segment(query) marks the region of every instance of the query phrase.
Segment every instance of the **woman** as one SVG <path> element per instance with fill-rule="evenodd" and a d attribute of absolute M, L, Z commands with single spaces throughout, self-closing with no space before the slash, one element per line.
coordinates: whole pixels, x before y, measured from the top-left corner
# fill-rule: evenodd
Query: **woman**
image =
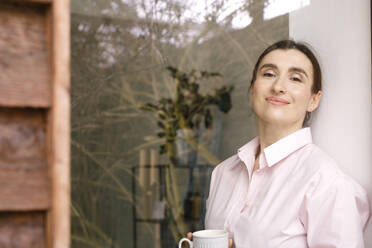
<path fill-rule="evenodd" d="M 311 113 L 318 107 L 321 97 L 321 72 L 318 61 L 312 52 L 306 45 L 285 39 L 270 46 L 260 56 L 255 66 L 249 94 L 257 120 L 259 136 L 240 148 L 236 154 L 224 161 L 215 168 L 212 174 L 210 192 L 207 202 L 206 229 L 224 229 L 228 231 L 236 248 L 273 248 L 332 247 L 343 248 L 364 247 L 363 230 L 370 214 L 366 191 L 352 179 L 343 173 L 329 156 L 312 143 L 310 128 L 305 127 Z"/>

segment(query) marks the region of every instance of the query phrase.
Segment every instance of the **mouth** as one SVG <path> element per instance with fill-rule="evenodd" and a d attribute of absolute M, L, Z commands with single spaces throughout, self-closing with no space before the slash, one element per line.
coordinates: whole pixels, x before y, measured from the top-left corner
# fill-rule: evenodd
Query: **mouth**
<path fill-rule="evenodd" d="M 267 97 L 265 100 L 269 103 L 273 105 L 279 106 L 288 105 L 289 103 L 289 102 L 281 98 L 272 96 L 273 97 Z"/>

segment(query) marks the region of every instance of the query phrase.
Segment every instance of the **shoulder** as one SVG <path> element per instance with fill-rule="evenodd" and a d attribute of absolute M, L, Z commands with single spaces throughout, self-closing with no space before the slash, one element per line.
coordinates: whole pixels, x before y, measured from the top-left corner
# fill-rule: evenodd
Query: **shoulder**
<path fill-rule="evenodd" d="M 302 159 L 303 162 L 299 165 L 301 169 L 307 176 L 307 178 L 311 179 L 312 183 L 317 183 L 323 180 L 330 182 L 342 177 L 345 176 L 335 160 L 320 148 L 314 144 L 309 144 L 304 150 L 301 154 Z"/>
<path fill-rule="evenodd" d="M 309 214 L 313 213 L 312 217 L 316 219 L 316 216 L 321 217 L 323 213 L 325 218 L 330 219 L 337 216 L 343 216 L 343 220 L 337 220 L 341 223 L 343 221 L 353 223 L 356 219 L 363 227 L 369 218 L 369 204 L 366 190 L 354 179 L 342 171 L 339 167 L 336 161 L 318 147 L 314 145 L 311 150 L 311 153 L 308 157 L 307 162 L 307 166 L 314 169 L 311 179 L 308 185 L 304 200 L 307 210 Z"/>
<path fill-rule="evenodd" d="M 337 163 L 334 159 L 320 148 L 314 144 L 310 144 L 309 147 L 309 151 L 308 156 L 305 162 L 309 166 L 313 167 L 315 170 L 320 171 L 328 172 L 337 174 L 341 172 Z"/>
<path fill-rule="evenodd" d="M 237 154 L 234 154 L 221 162 L 217 165 L 216 166 L 213 170 L 213 174 L 219 174 L 224 172 L 225 171 L 234 170 L 241 161 Z"/>
<path fill-rule="evenodd" d="M 241 161 L 237 154 L 236 154 L 229 157 L 223 161 L 221 162 L 213 169 L 211 177 L 211 183 L 213 184 L 220 183 L 228 178 L 234 179 L 236 177 L 237 173 L 237 172 L 241 170 L 241 166 L 238 165 L 242 162 Z"/>
<path fill-rule="evenodd" d="M 365 189 L 357 182 L 353 178 L 342 171 L 336 161 L 330 156 L 316 145 L 312 144 L 311 147 L 311 151 L 308 157 L 305 162 L 307 169 L 312 172 L 311 183 L 310 182 L 309 194 L 314 195 L 324 192 L 328 192 L 328 194 L 333 194 L 335 195 L 341 193 L 345 195 L 349 194 L 350 196 L 354 196 L 360 198 L 367 199 L 367 194 Z"/>

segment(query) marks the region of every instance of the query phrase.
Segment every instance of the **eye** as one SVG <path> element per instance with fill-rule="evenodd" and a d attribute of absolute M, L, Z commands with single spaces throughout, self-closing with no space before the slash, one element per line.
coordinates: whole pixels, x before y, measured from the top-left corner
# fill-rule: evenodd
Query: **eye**
<path fill-rule="evenodd" d="M 272 73 L 270 72 L 267 72 L 263 73 L 263 76 L 266 77 L 272 77 L 276 76 Z"/>
<path fill-rule="evenodd" d="M 303 81 L 301 76 L 297 74 L 294 74 L 290 75 L 290 80 L 297 82 L 302 82 Z"/>
<path fill-rule="evenodd" d="M 301 82 L 302 82 L 301 78 L 297 77 L 292 77 L 290 78 L 292 81 Z"/>

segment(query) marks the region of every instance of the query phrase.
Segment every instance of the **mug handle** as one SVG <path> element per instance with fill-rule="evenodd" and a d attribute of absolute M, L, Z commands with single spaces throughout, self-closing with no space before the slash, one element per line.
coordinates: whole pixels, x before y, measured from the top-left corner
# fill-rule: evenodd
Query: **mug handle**
<path fill-rule="evenodd" d="M 184 242 L 188 242 L 190 247 L 191 248 L 193 248 L 193 242 L 186 238 L 182 238 L 179 242 L 179 248 L 182 248 L 182 243 Z"/>

